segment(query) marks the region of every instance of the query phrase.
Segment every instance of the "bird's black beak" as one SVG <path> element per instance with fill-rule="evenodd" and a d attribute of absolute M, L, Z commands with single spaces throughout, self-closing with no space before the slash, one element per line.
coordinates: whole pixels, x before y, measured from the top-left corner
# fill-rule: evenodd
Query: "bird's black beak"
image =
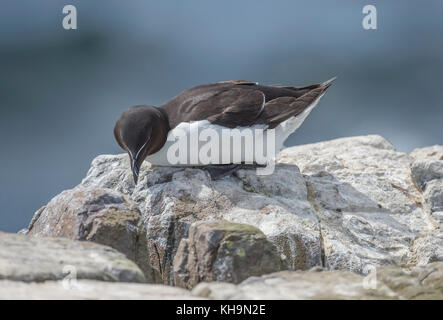
<path fill-rule="evenodd" d="M 133 174 L 134 182 L 136 185 L 138 181 L 139 171 L 139 167 L 137 163 L 136 159 L 131 159 L 131 169 Z"/>

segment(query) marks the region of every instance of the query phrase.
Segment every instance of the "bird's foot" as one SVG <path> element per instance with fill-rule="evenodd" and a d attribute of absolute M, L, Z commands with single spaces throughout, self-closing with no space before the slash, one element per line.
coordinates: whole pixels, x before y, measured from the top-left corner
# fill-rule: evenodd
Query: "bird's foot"
<path fill-rule="evenodd" d="M 247 164 L 242 163 L 238 164 L 227 164 L 213 165 L 209 165 L 199 168 L 206 170 L 209 174 L 210 175 L 212 180 L 218 180 L 230 175 L 233 174 L 239 170 L 244 169 L 255 169 L 259 167 L 266 167 L 266 165 L 262 165 L 254 163 L 252 164 Z"/>

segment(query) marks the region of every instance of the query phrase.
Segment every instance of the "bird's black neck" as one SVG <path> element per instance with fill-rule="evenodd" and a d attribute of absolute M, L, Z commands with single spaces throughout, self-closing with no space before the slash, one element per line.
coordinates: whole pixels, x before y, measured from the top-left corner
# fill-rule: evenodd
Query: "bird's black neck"
<path fill-rule="evenodd" d="M 169 118 L 167 113 L 163 108 L 159 107 L 154 107 L 159 111 L 160 117 L 164 123 L 164 124 L 166 127 L 168 133 L 170 129 L 171 129 L 169 121 Z"/>

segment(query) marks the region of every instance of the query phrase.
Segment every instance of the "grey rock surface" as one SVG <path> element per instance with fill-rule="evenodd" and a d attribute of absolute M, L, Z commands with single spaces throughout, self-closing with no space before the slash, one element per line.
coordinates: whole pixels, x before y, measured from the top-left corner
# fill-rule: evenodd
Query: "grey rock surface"
<path fill-rule="evenodd" d="M 121 253 L 111 248 L 90 242 L 82 242 L 59 238 L 44 238 L 5 233 L 0 232 L 0 279 L 28 282 L 39 282 L 49 280 L 57 280 L 70 278 L 99 280 L 103 281 L 146 282 L 145 278 L 141 270 Z"/>
<path fill-rule="evenodd" d="M 423 195 L 424 201 L 424 208 L 436 225 L 441 225 L 443 221 L 443 146 L 433 146 L 427 148 L 415 149 L 411 154 L 415 160 L 411 165 L 411 176 L 413 180 L 419 188 Z"/>
<path fill-rule="evenodd" d="M 439 160 L 443 160 L 443 146 L 439 145 L 433 145 L 435 146 L 431 146 L 422 148 L 418 148 L 413 150 L 410 155 L 415 159 L 420 159 Z"/>
<path fill-rule="evenodd" d="M 27 234 L 86 239 L 103 243 L 119 249 L 136 262 L 144 271 L 148 281 L 191 287 L 198 281 L 212 278 L 214 274 L 225 275 L 216 279 L 237 282 L 228 275 L 254 273 L 254 266 L 231 264 L 228 270 L 209 268 L 207 275 L 189 276 L 205 264 L 200 260 L 191 267 L 184 257 L 197 255 L 189 250 L 189 243 L 208 241 L 207 233 L 198 230 L 201 222 L 220 221 L 247 224 L 260 230 L 275 249 L 275 257 L 280 256 L 288 270 L 306 270 L 316 266 L 331 270 L 348 270 L 365 275 L 372 266 L 387 265 L 406 265 L 411 267 L 442 260 L 441 225 L 442 182 L 440 175 L 440 158 L 441 146 L 435 146 L 428 150 L 415 150 L 411 155 L 397 151 L 388 141 L 376 135 L 340 139 L 289 148 L 281 152 L 273 175 L 257 176 L 254 170 L 241 170 L 234 175 L 213 181 L 205 170 L 191 168 L 155 167 L 146 162 L 142 166 L 138 185 L 134 186 L 126 154 L 98 156 L 80 185 L 53 199 L 48 205 L 37 212 Z M 114 228 L 103 229 L 111 224 L 94 222 L 101 214 L 105 215 L 122 209 L 130 219 L 119 220 L 118 241 L 113 242 L 112 238 L 91 236 L 97 234 L 106 234 Z M 78 200 L 81 210 L 70 203 L 76 194 L 83 194 Z M 190 231 L 204 235 L 202 239 L 192 239 Z M 238 245 L 251 245 L 240 235 Z M 277 269 L 268 272 L 281 270 L 280 264 L 270 264 Z M 44 228 L 49 222 L 52 226 L 49 230 Z M 127 230 L 121 225 L 133 225 Z M 175 260 L 178 251 L 181 255 Z"/>
<path fill-rule="evenodd" d="M 366 277 L 347 271 L 336 270 L 330 271 L 314 268 L 308 271 L 283 271 L 257 277 L 251 277 L 237 285 L 225 282 L 201 282 L 191 291 L 175 287 L 160 285 L 82 280 L 67 282 L 61 281 L 27 282 L 0 280 L 0 299 L 158 299 L 162 300 L 169 299 L 288 299 L 439 299 L 443 299 L 443 262 L 437 262 L 410 270 L 394 266 L 376 268 Z"/>
<path fill-rule="evenodd" d="M 30 300 L 34 299 L 43 300 L 77 300 L 81 299 L 96 300 L 118 300 L 122 299 L 137 300 L 194 300 L 203 298 L 193 295 L 188 291 L 180 288 L 162 285 L 133 283 L 113 283 L 101 281 L 89 280 L 79 280 L 74 282 L 66 283 L 62 281 L 49 281 L 36 283 L 36 282 L 29 283 L 4 280 L 0 280 L 0 300 Z"/>
<path fill-rule="evenodd" d="M 187 288 L 191 288 L 203 281 L 228 281 L 237 284 L 250 276 L 256 276 L 288 268 L 279 256 L 274 245 L 268 241 L 262 232 L 255 227 L 245 224 L 232 223 L 224 221 L 214 221 L 212 222 L 199 222 L 192 224 L 189 231 L 188 238 L 182 239 L 173 262 L 175 284 Z"/>
<path fill-rule="evenodd" d="M 138 206 L 130 197 L 112 189 L 96 188 L 75 188 L 64 191 L 52 199 L 48 204 L 37 211 L 29 227 L 29 231 L 25 234 L 46 237 L 62 237 L 74 240 L 86 240 L 109 246 L 125 254 L 128 259 L 135 261 L 145 274 L 148 281 L 153 282 L 158 277 L 153 269 L 147 264 L 146 249 L 146 242 L 139 238 L 144 228 Z"/>
<path fill-rule="evenodd" d="M 270 274 L 259 277 L 252 277 L 237 285 L 217 282 L 201 283 L 192 290 L 193 295 L 211 299 L 273 299 L 277 300 L 300 299 L 439 299 L 443 299 L 443 263 L 439 262 L 409 270 L 394 266 L 376 268 L 366 277 L 347 271 L 321 271 L 317 270 L 307 271 L 284 271 Z"/>
<path fill-rule="evenodd" d="M 135 260 L 135 250 L 137 234 L 137 225 L 141 215 L 138 211 L 137 204 L 133 201 L 129 197 L 111 189 L 102 189 L 98 188 L 86 190 L 78 189 L 64 191 L 51 200 L 46 206 L 37 211 L 35 218 L 31 223 L 29 235 L 64 237 L 79 240 L 89 240 L 114 247 L 118 250 L 126 254 L 129 258 Z"/>
<path fill-rule="evenodd" d="M 437 146 L 415 149 L 410 153 L 414 160 L 411 165 L 411 177 L 414 183 L 416 184 L 422 195 L 423 210 L 435 228 L 436 229 L 422 235 L 415 240 L 412 251 L 415 255 L 417 264 L 422 265 L 430 262 L 443 260 L 443 231 L 442 227 L 443 221 L 443 146 Z"/>
<path fill-rule="evenodd" d="M 379 136 L 374 135 L 359 137 L 338 139 L 330 141 L 285 149 L 280 160 L 289 163 L 297 163 L 306 180 L 311 200 L 316 211 L 320 227 L 324 251 L 324 266 L 329 269 L 346 269 L 364 273 L 367 267 L 373 265 L 414 265 L 418 263 L 425 263 L 425 259 L 419 259 L 420 250 L 412 250 L 417 239 L 430 237 L 437 241 L 433 233 L 441 227 L 429 214 L 424 205 L 424 195 L 411 176 L 411 168 L 414 158 L 407 154 L 398 151 L 386 140 Z M 424 241 L 422 250 L 433 252 L 438 250 L 433 241 Z"/>

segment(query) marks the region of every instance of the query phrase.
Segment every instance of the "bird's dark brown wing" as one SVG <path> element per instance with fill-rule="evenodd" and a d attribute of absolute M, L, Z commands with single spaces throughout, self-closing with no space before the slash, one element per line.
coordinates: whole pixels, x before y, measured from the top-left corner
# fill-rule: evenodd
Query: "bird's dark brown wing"
<path fill-rule="evenodd" d="M 197 113 L 200 108 L 203 112 L 215 106 L 220 106 L 219 112 L 209 116 L 206 119 L 212 123 L 215 124 L 230 128 L 251 126 L 255 124 L 265 105 L 265 97 L 263 93 L 257 90 L 247 90 L 239 88 L 233 88 L 216 95 L 200 104 L 196 108 Z"/>
<path fill-rule="evenodd" d="M 262 111 L 265 101 L 265 96 L 261 91 L 250 89 L 254 86 L 246 85 L 239 85 L 228 82 L 190 88 L 160 107 L 167 111 L 171 128 L 173 128 L 181 122 L 208 120 L 212 123 L 231 128 L 253 125 Z"/>
<path fill-rule="evenodd" d="M 275 128 L 279 124 L 288 119 L 296 116 L 300 114 L 319 98 L 320 98 L 327 88 L 328 87 L 322 85 L 309 91 L 300 97 L 297 98 L 293 97 L 280 97 L 272 100 L 266 103 L 262 112 L 257 120 L 256 119 L 257 123 L 263 123 L 267 124 L 269 129 Z"/>
<path fill-rule="evenodd" d="M 232 80 L 198 86 L 184 91 L 160 107 L 168 114 L 170 127 L 173 128 L 181 122 L 208 120 L 212 123 L 231 128 L 261 124 L 274 127 L 279 123 L 302 112 L 318 97 L 323 93 L 330 84 L 329 82 L 300 87 L 280 86 L 263 86 L 251 81 L 241 80 Z"/>
<path fill-rule="evenodd" d="M 223 84 L 227 84 L 244 85 L 258 85 L 258 82 L 249 81 L 245 80 L 227 80 L 225 81 L 221 81 L 216 83 Z"/>

